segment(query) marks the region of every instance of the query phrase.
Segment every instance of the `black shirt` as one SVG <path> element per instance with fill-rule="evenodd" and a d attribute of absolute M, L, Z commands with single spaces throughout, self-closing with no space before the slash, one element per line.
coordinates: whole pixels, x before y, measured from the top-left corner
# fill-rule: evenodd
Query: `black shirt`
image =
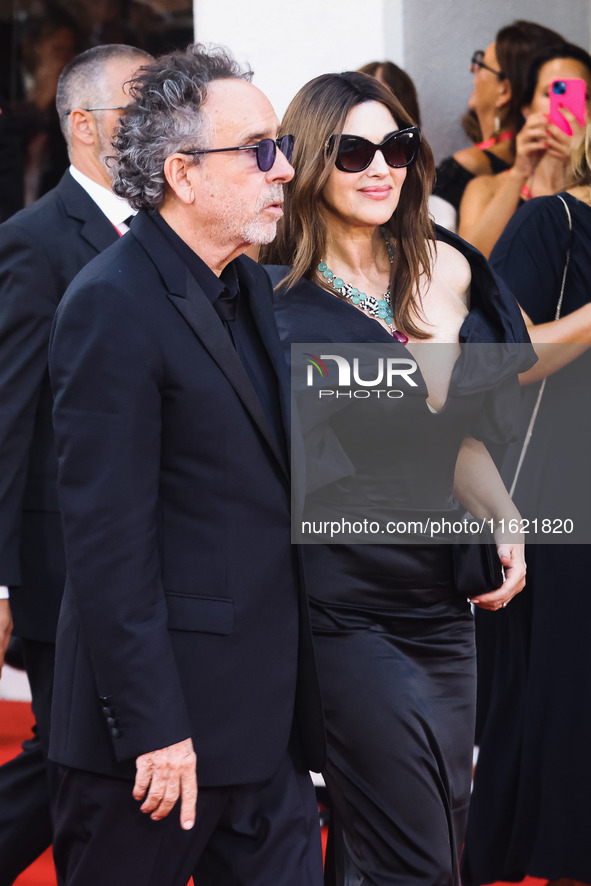
<path fill-rule="evenodd" d="M 183 262 L 218 314 L 232 341 L 259 399 L 283 453 L 286 454 L 285 436 L 279 401 L 277 378 L 255 323 L 248 298 L 241 294 L 238 275 L 233 261 L 226 265 L 219 278 L 211 269 L 168 224 L 157 212 L 151 218 Z M 219 299 L 227 304 L 222 310 L 217 303 Z"/>

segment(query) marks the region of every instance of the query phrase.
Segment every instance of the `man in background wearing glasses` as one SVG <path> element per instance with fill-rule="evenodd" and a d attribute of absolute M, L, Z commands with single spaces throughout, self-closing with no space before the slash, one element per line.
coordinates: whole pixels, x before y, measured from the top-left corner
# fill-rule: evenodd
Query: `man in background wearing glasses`
<path fill-rule="evenodd" d="M 111 176 L 107 161 L 114 129 L 128 100 L 125 84 L 141 64 L 151 61 L 151 56 L 131 46 L 113 45 L 92 48 L 73 59 L 63 70 L 58 85 L 57 106 L 71 164 L 56 189 L 0 225 L 0 670 L 13 618 L 15 635 L 21 637 L 37 726 L 37 737 L 25 744 L 23 752 L 0 769 L 0 886 L 8 886 L 51 842 L 50 796 L 55 786 L 55 768 L 47 762 L 56 626 L 65 577 L 63 546 L 56 490 L 57 467 L 51 418 L 52 400 L 47 369 L 47 351 L 52 319 L 62 295 L 77 272 L 128 229 L 125 220 L 132 214 L 128 203 L 111 192 Z"/>
<path fill-rule="evenodd" d="M 225 51 L 196 45 L 157 60 L 133 82 L 130 103 L 114 142 L 118 159 L 113 188 L 139 210 L 129 234 L 87 266 L 70 287 L 57 312 L 50 347 L 50 373 L 55 396 L 54 421 L 60 467 L 59 486 L 68 573 L 58 632 L 51 756 L 62 765 L 54 852 L 57 869 L 68 886 L 186 886 L 191 874 L 199 886 L 321 886 L 322 865 L 317 807 L 308 769 L 323 765 L 324 737 L 306 604 L 290 534 L 289 458 L 285 425 L 289 408 L 287 370 L 273 317 L 271 285 L 263 269 L 242 254 L 249 245 L 271 242 L 282 211 L 283 187 L 292 177 L 292 137 L 277 139 L 278 121 L 269 102 Z"/>

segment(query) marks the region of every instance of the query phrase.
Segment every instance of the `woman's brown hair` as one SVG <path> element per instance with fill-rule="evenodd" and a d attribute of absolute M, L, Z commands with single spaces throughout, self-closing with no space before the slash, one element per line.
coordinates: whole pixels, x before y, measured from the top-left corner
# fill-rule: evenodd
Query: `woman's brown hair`
<path fill-rule="evenodd" d="M 265 263 L 291 266 L 281 285 L 292 286 L 305 276 L 335 294 L 333 290 L 315 276 L 318 264 L 323 258 L 327 241 L 327 228 L 321 208 L 322 192 L 334 168 L 338 142 L 329 152 L 327 145 L 331 135 L 343 133 L 346 118 L 352 108 L 364 102 L 375 101 L 387 106 L 400 128 L 413 125 L 412 120 L 388 88 L 372 77 L 358 72 L 320 75 L 302 87 L 290 104 L 282 122 L 281 133 L 292 133 L 295 137 L 293 164 L 296 171 L 293 181 L 286 186 L 284 216 L 280 221 L 276 240 L 263 250 L 262 259 Z M 426 141 L 422 141 L 417 159 L 409 166 L 396 211 L 385 226 L 394 246 L 394 257 L 391 268 L 390 288 L 395 326 L 419 338 L 429 338 L 414 322 L 420 310 L 419 280 L 423 274 L 430 279 L 435 240 L 427 203 L 434 179 L 434 163 L 432 153 Z"/>
<path fill-rule="evenodd" d="M 565 40 L 559 33 L 537 23 L 524 20 L 519 20 L 503 27 L 497 33 L 495 39 L 495 53 L 498 65 L 504 76 L 509 82 L 511 89 L 511 97 L 502 110 L 504 126 L 516 132 L 520 130 L 523 124 L 522 107 L 527 103 L 525 99 L 530 65 L 534 57 L 547 48 L 564 44 Z"/>
<path fill-rule="evenodd" d="M 360 67 L 358 71 L 375 77 L 388 87 L 401 103 L 416 124 L 421 126 L 420 110 L 416 88 L 412 79 L 404 70 L 392 62 L 386 61 L 382 62 L 372 62 Z"/>

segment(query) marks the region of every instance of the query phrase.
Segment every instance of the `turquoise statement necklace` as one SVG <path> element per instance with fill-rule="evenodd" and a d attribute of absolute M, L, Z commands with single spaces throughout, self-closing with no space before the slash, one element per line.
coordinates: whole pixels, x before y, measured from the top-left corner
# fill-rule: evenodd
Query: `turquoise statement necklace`
<path fill-rule="evenodd" d="M 394 328 L 393 321 L 394 321 L 391 300 L 390 288 L 388 288 L 380 300 L 372 295 L 368 295 L 336 275 L 327 265 L 325 261 L 321 261 L 318 265 L 318 270 L 327 282 L 342 296 L 363 310 L 368 315 L 385 321 L 393 337 L 402 344 L 408 343 L 408 337 Z M 390 264 L 392 264 L 394 256 L 393 245 L 384 233 Z"/>

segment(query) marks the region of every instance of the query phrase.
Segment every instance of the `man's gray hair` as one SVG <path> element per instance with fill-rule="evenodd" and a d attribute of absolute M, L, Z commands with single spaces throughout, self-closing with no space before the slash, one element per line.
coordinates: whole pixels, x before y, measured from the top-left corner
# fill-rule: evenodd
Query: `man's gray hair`
<path fill-rule="evenodd" d="M 215 80 L 235 78 L 250 81 L 253 72 L 241 68 L 225 48 L 218 46 L 206 47 L 201 44 L 191 44 L 184 50 L 175 51 L 156 60 L 141 70 L 131 83 L 130 94 L 133 100 L 120 123 L 113 143 L 116 153 L 116 163 L 113 180 L 113 190 L 128 201 L 134 209 L 157 209 L 164 203 L 167 187 L 163 166 L 167 157 L 180 150 L 192 150 L 207 147 L 211 133 L 203 107 L 207 94 L 207 84 Z M 197 163 L 199 158 L 188 158 L 187 162 Z"/>
<path fill-rule="evenodd" d="M 69 148 L 71 140 L 71 131 L 70 112 L 75 108 L 105 107 L 111 105 L 113 84 L 109 81 L 108 68 L 111 61 L 128 60 L 137 61 L 138 67 L 143 63 L 147 64 L 153 60 L 153 56 L 139 48 L 124 44 L 106 44 L 91 48 L 79 54 L 66 65 L 60 75 L 57 86 L 56 105 L 62 131 Z"/>

